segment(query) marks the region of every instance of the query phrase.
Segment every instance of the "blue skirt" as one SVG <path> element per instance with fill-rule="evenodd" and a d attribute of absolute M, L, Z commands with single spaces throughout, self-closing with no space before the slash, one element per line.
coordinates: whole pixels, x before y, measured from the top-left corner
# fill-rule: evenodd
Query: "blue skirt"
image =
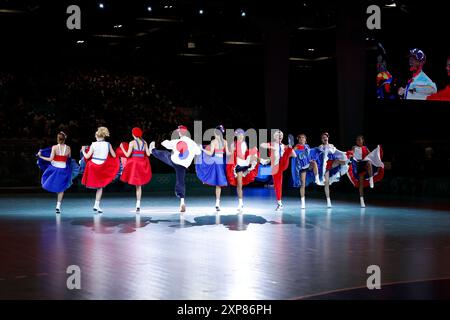
<path fill-rule="evenodd" d="M 317 147 L 316 149 L 318 153 L 316 160 L 318 167 L 319 179 L 323 184 L 325 180 L 325 174 L 328 170 L 329 174 L 329 181 L 330 185 L 335 182 L 338 182 L 343 175 L 346 175 L 349 167 L 347 163 L 345 164 L 338 165 L 334 168 L 326 169 L 327 163 L 329 161 L 339 160 L 343 160 L 348 161 L 345 153 L 336 149 L 335 153 L 327 153 L 327 162 L 325 162 L 325 153 L 320 151 Z"/>
<path fill-rule="evenodd" d="M 266 183 L 270 184 L 273 183 L 272 174 L 272 169 L 270 164 L 264 165 L 260 164 L 258 168 L 258 174 L 255 180 L 259 182 Z"/>
<path fill-rule="evenodd" d="M 72 184 L 72 180 L 78 176 L 79 172 L 79 167 L 75 160 L 69 158 L 66 163 L 66 168 L 59 168 L 55 167 L 49 162 L 39 158 L 37 162 L 38 167 L 44 172 L 41 178 L 41 182 L 42 188 L 50 192 L 56 193 L 63 192 L 69 188 Z M 51 152 L 51 148 L 41 149 L 41 154 L 44 156 L 49 157 Z"/>
<path fill-rule="evenodd" d="M 214 156 L 210 156 L 202 152 L 201 156 L 198 156 L 195 163 L 197 177 L 205 184 L 213 186 L 227 186 L 228 184 L 226 176 L 226 162 L 224 157 Z"/>
<path fill-rule="evenodd" d="M 306 172 L 305 187 L 309 185 L 316 180 L 313 172 L 310 168 L 310 163 L 315 157 L 315 152 L 313 159 L 311 152 L 312 148 L 307 150 L 295 150 L 296 154 L 296 157 L 291 159 L 291 167 L 292 187 L 298 188 L 302 187 L 301 180 L 301 176 L 302 172 Z"/>

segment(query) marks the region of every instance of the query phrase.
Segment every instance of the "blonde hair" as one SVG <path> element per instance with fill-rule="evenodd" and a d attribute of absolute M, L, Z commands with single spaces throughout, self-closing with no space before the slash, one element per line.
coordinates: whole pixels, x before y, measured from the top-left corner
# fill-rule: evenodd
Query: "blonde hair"
<path fill-rule="evenodd" d="M 96 133 L 95 132 L 96 137 L 101 138 L 109 137 L 110 135 L 109 130 L 105 127 L 99 127 Z"/>

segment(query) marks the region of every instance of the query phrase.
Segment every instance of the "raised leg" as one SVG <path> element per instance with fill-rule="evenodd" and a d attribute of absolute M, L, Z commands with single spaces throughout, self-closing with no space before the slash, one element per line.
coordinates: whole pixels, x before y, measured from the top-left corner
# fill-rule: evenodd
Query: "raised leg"
<path fill-rule="evenodd" d="M 152 151 L 152 155 L 159 160 L 172 167 L 174 167 L 174 164 L 171 159 L 171 152 L 166 150 L 161 150 L 153 149 Z"/>

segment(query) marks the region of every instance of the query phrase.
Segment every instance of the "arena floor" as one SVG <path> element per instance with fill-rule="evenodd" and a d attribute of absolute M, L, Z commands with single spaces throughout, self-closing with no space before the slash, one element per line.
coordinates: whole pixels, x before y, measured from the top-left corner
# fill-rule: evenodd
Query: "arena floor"
<path fill-rule="evenodd" d="M 213 196 L 198 195 L 187 199 L 187 212 L 182 216 L 177 212 L 178 202 L 172 194 L 144 195 L 141 215 L 134 214 L 134 195 L 106 193 L 102 205 L 104 214 L 94 214 L 92 210 L 93 194 L 69 194 L 63 203 L 61 216 L 54 213 L 54 198 L 47 194 L 19 195 L 4 195 L 0 197 L 0 299 L 260 299 L 347 298 L 338 292 L 352 292 L 351 298 L 436 298 L 449 294 L 450 264 L 450 211 L 447 206 L 409 203 L 366 199 L 367 209 L 361 209 L 358 202 L 334 201 L 332 209 L 326 209 L 324 199 L 307 199 L 307 210 L 300 210 L 298 198 L 288 197 L 284 200 L 285 210 L 281 213 L 275 212 L 273 189 L 246 189 L 244 215 L 236 215 L 236 199 L 228 195 L 224 197 L 220 214 L 215 213 Z M 365 287 L 368 276 L 366 270 L 369 265 L 378 265 L 381 269 L 382 290 L 369 290 Z M 66 285 L 68 265 L 78 265 L 81 270 L 81 290 L 68 290 Z M 396 284 L 420 284 L 389 291 L 389 295 L 379 295 L 384 289 Z M 442 283 L 438 293 L 432 290 L 437 286 L 422 286 L 431 281 Z"/>

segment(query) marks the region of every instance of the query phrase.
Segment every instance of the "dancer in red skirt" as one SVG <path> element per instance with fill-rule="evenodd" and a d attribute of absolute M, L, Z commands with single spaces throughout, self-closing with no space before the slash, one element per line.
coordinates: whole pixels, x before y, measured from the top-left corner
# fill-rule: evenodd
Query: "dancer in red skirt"
<path fill-rule="evenodd" d="M 364 192 L 364 188 L 371 187 L 369 188 L 374 188 L 374 183 L 381 181 L 384 175 L 384 164 L 381 159 L 383 154 L 382 148 L 378 145 L 372 152 L 366 147 L 363 135 L 358 135 L 356 139 L 356 145 L 352 147 L 352 150 L 347 152 L 347 154 L 351 160 L 347 174 L 352 184 L 357 188 L 359 188 L 360 200 L 361 207 L 365 209 Z"/>
<path fill-rule="evenodd" d="M 258 161 L 259 156 L 258 149 L 255 147 L 249 149 L 245 140 L 245 131 L 239 128 L 235 130 L 236 141 L 232 145 L 230 150 L 232 155 L 229 163 L 227 163 L 226 171 L 228 183 L 233 186 L 237 186 L 238 204 L 237 213 L 243 213 L 243 187 L 244 186 L 254 181 L 258 173 L 259 162 Z"/>
<path fill-rule="evenodd" d="M 151 153 L 147 144 L 142 138 L 143 131 L 139 128 L 136 127 L 132 129 L 132 135 L 134 140 L 129 143 L 127 149 L 123 142 L 120 146 L 120 150 L 127 159 L 120 180 L 131 185 L 136 186 L 136 213 L 140 213 L 140 204 L 142 193 L 142 186 L 149 183 L 152 177 L 152 173 L 149 158 Z"/>
<path fill-rule="evenodd" d="M 81 150 L 86 161 L 86 165 L 82 179 L 82 184 L 89 188 L 97 189 L 95 202 L 93 210 L 99 213 L 103 212 L 100 206 L 100 201 L 102 196 L 103 188 L 112 182 L 117 175 L 120 168 L 120 163 L 110 143 L 105 141 L 105 138 L 110 136 L 109 131 L 106 127 L 99 127 L 95 135 L 97 141 L 92 143 L 88 150 L 83 146 Z"/>
<path fill-rule="evenodd" d="M 293 150 L 293 138 L 291 135 L 288 147 L 282 143 L 283 137 L 283 132 L 280 130 L 275 130 L 273 137 L 273 141 L 268 143 L 262 143 L 261 148 L 269 149 L 270 165 L 271 163 L 272 174 L 277 201 L 276 211 L 279 211 L 283 209 L 282 198 L 282 194 L 283 172 L 288 168 L 289 164 L 289 159 L 297 156 Z"/>

